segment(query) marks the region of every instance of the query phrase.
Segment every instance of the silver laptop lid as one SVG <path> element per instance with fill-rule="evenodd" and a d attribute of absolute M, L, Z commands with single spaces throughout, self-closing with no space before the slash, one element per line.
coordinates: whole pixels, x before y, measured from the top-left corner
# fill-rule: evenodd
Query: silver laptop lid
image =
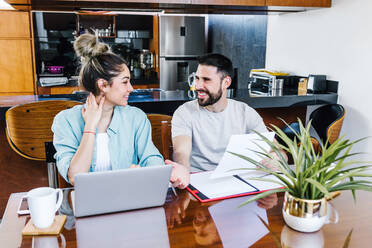
<path fill-rule="evenodd" d="M 83 173 L 75 176 L 74 216 L 78 217 L 129 210 L 136 209 L 159 206 L 164 204 L 169 184 L 172 166 L 168 165 L 161 165 L 159 166 L 143 167 L 139 168 L 100 172 Z"/>

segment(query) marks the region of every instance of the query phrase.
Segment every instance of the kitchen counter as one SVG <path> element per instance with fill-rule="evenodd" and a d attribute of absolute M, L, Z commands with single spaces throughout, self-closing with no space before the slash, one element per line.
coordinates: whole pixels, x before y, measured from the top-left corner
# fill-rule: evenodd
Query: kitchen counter
<path fill-rule="evenodd" d="M 260 91 L 242 90 L 237 90 L 234 95 L 230 89 L 227 94 L 232 96 L 230 98 L 247 103 L 250 106 L 256 109 L 262 108 L 305 107 L 309 105 L 315 105 L 337 103 L 338 93 L 315 94 L 299 95 L 294 91 L 273 92 L 269 93 Z M 140 107 L 145 113 L 156 113 L 171 114 L 184 102 L 192 100 L 188 95 L 188 91 L 165 91 L 157 89 L 145 89 L 143 90 L 135 90 L 131 95 L 129 99 L 130 105 Z M 0 107 L 4 109 L 20 104 L 21 104 L 46 100 L 74 100 L 84 102 L 86 98 L 87 94 L 84 92 L 76 94 L 42 95 L 0 96 Z"/>

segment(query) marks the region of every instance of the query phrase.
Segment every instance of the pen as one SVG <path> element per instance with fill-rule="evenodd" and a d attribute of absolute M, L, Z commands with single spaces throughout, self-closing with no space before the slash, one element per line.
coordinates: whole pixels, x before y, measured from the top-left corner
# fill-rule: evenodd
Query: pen
<path fill-rule="evenodd" d="M 169 183 L 169 185 L 171 188 L 175 196 L 178 196 L 176 191 L 172 184 L 173 183 Z"/>

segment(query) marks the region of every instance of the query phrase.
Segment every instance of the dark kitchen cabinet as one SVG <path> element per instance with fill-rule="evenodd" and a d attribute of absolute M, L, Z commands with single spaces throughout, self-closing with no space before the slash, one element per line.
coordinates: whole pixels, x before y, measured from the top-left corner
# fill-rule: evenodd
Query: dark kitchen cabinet
<path fill-rule="evenodd" d="M 97 14 L 97 12 L 95 13 L 78 13 L 77 18 L 77 34 L 80 35 L 80 34 L 94 30 L 96 31 L 99 37 L 108 38 L 115 38 L 116 36 L 116 15 L 110 14 Z"/>

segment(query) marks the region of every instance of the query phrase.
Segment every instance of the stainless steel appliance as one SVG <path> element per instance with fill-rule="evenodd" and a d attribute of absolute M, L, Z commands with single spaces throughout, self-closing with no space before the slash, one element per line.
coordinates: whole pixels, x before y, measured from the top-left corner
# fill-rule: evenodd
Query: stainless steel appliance
<path fill-rule="evenodd" d="M 205 17 L 201 16 L 160 16 L 159 21 L 159 27 L 160 45 L 159 49 L 160 59 L 160 88 L 165 90 L 188 89 L 188 75 L 196 71 L 198 63 L 197 62 L 197 57 L 205 53 L 206 32 L 205 31 Z"/>
<path fill-rule="evenodd" d="M 270 71 L 263 69 L 252 69 L 250 73 L 250 78 L 248 88 L 254 90 L 265 90 L 263 91 L 271 90 L 284 89 L 282 88 L 291 89 L 297 89 L 300 76 L 290 75 L 287 73 L 276 72 Z"/>

